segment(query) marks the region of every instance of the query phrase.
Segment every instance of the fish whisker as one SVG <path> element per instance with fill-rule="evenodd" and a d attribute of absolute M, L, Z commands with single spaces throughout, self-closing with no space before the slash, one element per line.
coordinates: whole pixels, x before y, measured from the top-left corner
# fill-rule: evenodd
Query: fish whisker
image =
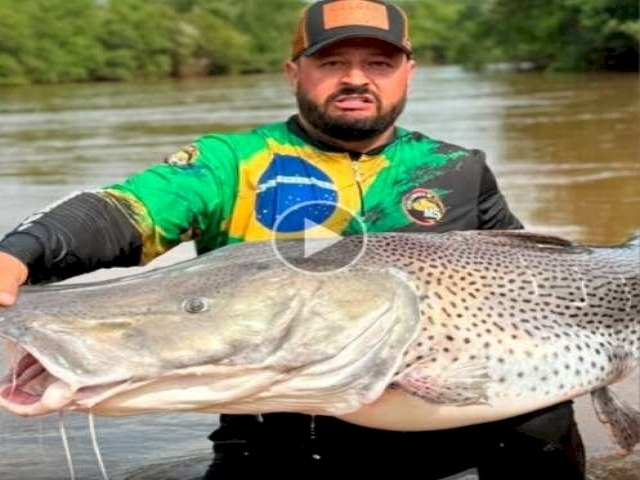
<path fill-rule="evenodd" d="M 70 480 L 75 480 L 75 472 L 71 455 L 69 447 L 68 442 L 66 431 L 64 426 L 63 415 L 64 415 L 63 411 L 60 411 L 59 416 L 59 423 L 60 433 L 62 440 L 67 462 L 68 467 L 70 475 Z"/>
<path fill-rule="evenodd" d="M 92 442 L 93 449 L 96 456 L 102 476 L 104 480 L 109 480 L 99 448 L 96 435 L 94 421 L 94 417 L 93 412 L 89 411 L 88 417 L 90 433 Z"/>

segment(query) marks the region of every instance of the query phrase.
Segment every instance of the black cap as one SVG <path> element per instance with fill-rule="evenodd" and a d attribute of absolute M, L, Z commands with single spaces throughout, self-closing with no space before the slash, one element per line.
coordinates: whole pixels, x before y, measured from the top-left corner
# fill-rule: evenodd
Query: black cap
<path fill-rule="evenodd" d="M 302 55 L 309 56 L 331 43 L 348 38 L 374 38 L 385 41 L 404 51 L 407 55 L 411 55 L 411 44 L 409 40 L 409 34 L 408 21 L 406 15 L 399 7 L 382 1 L 366 0 L 322 0 L 313 3 L 304 10 L 295 33 L 292 46 L 292 59 L 296 59 Z"/>

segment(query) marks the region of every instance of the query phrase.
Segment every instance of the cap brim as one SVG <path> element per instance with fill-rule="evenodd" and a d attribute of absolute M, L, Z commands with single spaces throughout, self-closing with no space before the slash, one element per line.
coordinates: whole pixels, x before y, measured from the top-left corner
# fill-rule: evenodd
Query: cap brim
<path fill-rule="evenodd" d="M 297 57 L 304 56 L 308 57 L 313 55 L 322 49 L 330 45 L 342 40 L 354 38 L 368 38 L 382 41 L 399 49 L 408 55 L 412 54 L 411 50 L 402 44 L 388 39 L 381 36 L 377 36 L 369 34 L 355 33 L 345 33 L 314 45 L 301 52 Z"/>

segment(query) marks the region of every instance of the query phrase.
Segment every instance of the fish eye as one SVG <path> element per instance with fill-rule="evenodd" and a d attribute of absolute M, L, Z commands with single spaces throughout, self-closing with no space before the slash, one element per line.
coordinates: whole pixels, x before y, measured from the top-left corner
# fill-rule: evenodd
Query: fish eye
<path fill-rule="evenodd" d="M 193 313 L 193 314 L 202 312 L 207 310 L 208 305 L 205 299 L 199 298 L 187 298 L 182 304 L 182 308 L 188 313 Z"/>

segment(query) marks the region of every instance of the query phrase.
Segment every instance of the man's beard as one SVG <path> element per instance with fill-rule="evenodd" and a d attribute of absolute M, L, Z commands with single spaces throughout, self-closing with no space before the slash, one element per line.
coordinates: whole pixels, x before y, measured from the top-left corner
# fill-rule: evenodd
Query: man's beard
<path fill-rule="evenodd" d="M 406 95 L 394 105 L 385 113 L 381 112 L 381 101 L 378 95 L 365 88 L 345 87 L 331 95 L 322 106 L 314 102 L 300 91 L 296 93 L 297 101 L 300 113 L 305 120 L 315 129 L 331 138 L 342 141 L 363 141 L 372 139 L 386 131 L 392 126 L 403 111 L 406 103 Z M 330 115 L 327 111 L 330 103 L 339 97 L 346 95 L 367 95 L 373 97 L 376 105 L 376 116 L 368 118 L 347 118 Z"/>

